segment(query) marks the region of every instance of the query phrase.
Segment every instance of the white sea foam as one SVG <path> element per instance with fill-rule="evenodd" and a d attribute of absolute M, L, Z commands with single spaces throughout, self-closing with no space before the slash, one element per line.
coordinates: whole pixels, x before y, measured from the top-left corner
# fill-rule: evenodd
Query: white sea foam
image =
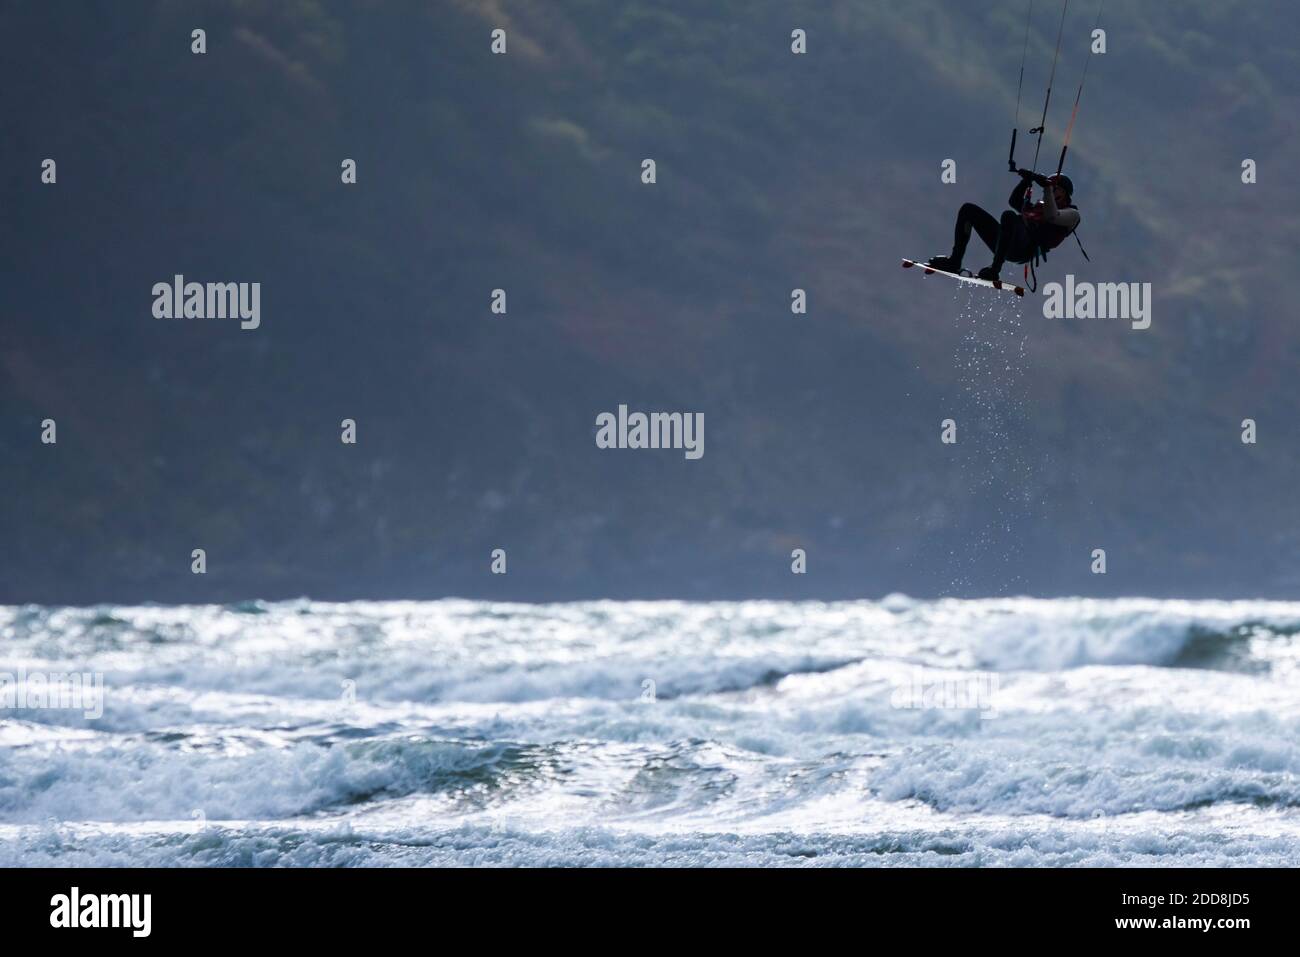
<path fill-rule="evenodd" d="M 212 864 L 561 863 L 904 864 L 1296 863 L 1300 828 L 1300 604 L 1282 603 L 1057 600 L 921 601 L 893 595 L 880 602 L 818 603 L 599 602 L 545 606 L 460 601 L 335 604 L 304 601 L 219 607 L 0 608 L 0 667 L 103 673 L 106 696 L 103 717 L 50 708 L 0 712 L 0 824 L 15 862 Z M 917 687 L 960 688 L 979 681 L 978 709 L 961 695 L 916 695 Z"/>

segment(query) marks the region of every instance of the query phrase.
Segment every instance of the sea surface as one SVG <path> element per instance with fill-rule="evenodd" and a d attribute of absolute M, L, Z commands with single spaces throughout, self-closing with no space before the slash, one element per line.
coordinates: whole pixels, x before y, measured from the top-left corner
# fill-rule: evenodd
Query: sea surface
<path fill-rule="evenodd" d="M 306 600 L 221 606 L 3 607 L 0 613 L 0 866 L 94 865 L 259 866 L 509 865 L 1004 866 L 1300 865 L 1300 604 L 1141 600 L 915 600 L 893 595 L 879 602 L 603 602 L 539 605 L 462 601 L 331 604 Z M 78 697 L 61 674 L 90 674 Z"/>

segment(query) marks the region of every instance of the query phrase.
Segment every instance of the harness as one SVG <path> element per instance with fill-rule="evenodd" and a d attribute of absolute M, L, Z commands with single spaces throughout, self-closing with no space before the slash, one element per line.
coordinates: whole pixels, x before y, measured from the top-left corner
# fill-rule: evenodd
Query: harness
<path fill-rule="evenodd" d="M 1036 241 L 1034 255 L 1031 261 L 1025 264 L 1024 271 L 1024 280 L 1031 293 L 1037 290 L 1036 266 L 1040 261 L 1045 263 L 1049 251 L 1060 245 L 1070 236 L 1074 237 L 1086 261 L 1091 261 L 1077 234 L 1078 224 L 1075 225 L 1057 242 L 1049 246 L 1040 241 Z M 1025 217 L 1028 225 L 1034 222 Z M 1072 203 L 1068 208 L 1077 209 Z"/>

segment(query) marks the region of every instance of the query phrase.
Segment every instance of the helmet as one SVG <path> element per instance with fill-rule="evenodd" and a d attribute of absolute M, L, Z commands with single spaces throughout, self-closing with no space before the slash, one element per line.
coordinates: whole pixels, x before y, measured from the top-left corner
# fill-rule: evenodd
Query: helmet
<path fill-rule="evenodd" d="M 1073 184 L 1071 179 L 1066 175 L 1062 173 L 1058 173 L 1048 177 L 1048 182 L 1063 189 L 1068 195 L 1072 196 L 1073 192 Z"/>

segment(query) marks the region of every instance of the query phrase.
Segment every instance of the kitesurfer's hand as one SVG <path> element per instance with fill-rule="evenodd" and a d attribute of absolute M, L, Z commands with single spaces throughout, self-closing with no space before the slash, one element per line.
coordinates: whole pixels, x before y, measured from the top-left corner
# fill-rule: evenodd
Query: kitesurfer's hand
<path fill-rule="evenodd" d="M 1041 174 L 1033 174 L 1032 179 L 1034 183 L 1041 187 L 1046 188 L 1048 185 L 1048 178 Z"/>
<path fill-rule="evenodd" d="M 1033 179 L 1035 174 L 1032 170 L 1021 168 L 1016 171 L 1017 173 L 1022 179 L 1029 180 Z"/>

